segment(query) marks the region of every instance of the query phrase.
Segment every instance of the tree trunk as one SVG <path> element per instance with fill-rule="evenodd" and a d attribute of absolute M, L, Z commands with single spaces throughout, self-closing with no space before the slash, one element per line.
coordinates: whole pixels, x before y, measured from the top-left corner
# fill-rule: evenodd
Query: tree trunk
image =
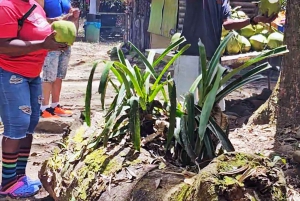
<path fill-rule="evenodd" d="M 280 77 L 280 81 L 278 98 L 278 110 L 277 125 L 279 129 L 290 126 L 293 127 L 298 126 L 300 121 L 300 87 L 299 83 L 300 77 L 300 68 L 299 64 L 300 58 L 300 37 L 299 39 L 300 31 L 300 0 L 288 0 L 287 3 L 285 39 L 285 43 L 290 51 L 283 59 L 282 69 Z"/>

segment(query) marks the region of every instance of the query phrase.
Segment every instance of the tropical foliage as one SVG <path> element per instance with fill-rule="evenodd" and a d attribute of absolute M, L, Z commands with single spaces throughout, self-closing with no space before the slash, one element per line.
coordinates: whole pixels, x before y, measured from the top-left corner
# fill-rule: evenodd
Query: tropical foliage
<path fill-rule="evenodd" d="M 161 72 L 157 73 L 155 69 L 161 62 L 168 53 L 185 41 L 185 38 L 180 38 L 166 49 L 164 53 L 155 60 L 155 52 L 150 51 L 147 58 L 131 43 L 132 48 L 139 56 L 147 69 L 143 70 L 139 66 L 131 64 L 124 56 L 122 50 L 118 49 L 118 55 L 119 61 L 109 61 L 105 62 L 105 68 L 101 77 L 98 91 L 101 95 L 102 109 L 105 109 L 105 97 L 108 83 L 115 89 L 116 94 L 112 103 L 106 112 L 104 128 L 98 136 L 91 136 L 90 143 L 87 148 L 92 149 L 97 148 L 100 142 L 106 146 L 109 139 L 123 136 L 129 133 L 132 144 L 136 150 L 140 150 L 141 142 L 141 138 L 158 131 L 154 129 L 158 120 L 163 120 L 168 122 L 167 130 L 163 131 L 165 138 L 166 147 L 165 151 L 173 150 L 174 157 L 184 164 L 198 164 L 206 160 L 210 160 L 218 154 L 216 151 L 219 142 L 226 151 L 235 151 L 228 137 L 228 126 L 225 115 L 223 114 L 218 106 L 218 102 L 228 94 L 246 84 L 255 80 L 265 78 L 259 73 L 271 67 L 268 63 L 264 63 L 250 70 L 239 78 L 233 79 L 234 75 L 240 72 L 246 68 L 273 55 L 280 54 L 288 51 L 285 46 L 264 52 L 260 55 L 250 60 L 239 67 L 226 74 L 226 69 L 220 65 L 220 60 L 222 52 L 233 35 L 231 32 L 223 40 L 210 61 L 206 61 L 206 54 L 204 45 L 199 41 L 199 51 L 200 59 L 199 66 L 201 73 L 185 96 L 184 102 L 178 102 L 176 99 L 176 85 L 169 74 L 166 81 L 161 80 L 163 76 L 174 62 L 191 45 L 186 45 L 166 64 Z M 95 64 L 91 72 L 86 93 L 86 109 L 85 116 L 87 125 L 90 125 L 91 120 L 90 109 L 91 105 L 92 83 L 97 64 Z M 158 98 L 161 94 L 163 102 Z M 198 98 L 193 97 L 196 93 Z"/>

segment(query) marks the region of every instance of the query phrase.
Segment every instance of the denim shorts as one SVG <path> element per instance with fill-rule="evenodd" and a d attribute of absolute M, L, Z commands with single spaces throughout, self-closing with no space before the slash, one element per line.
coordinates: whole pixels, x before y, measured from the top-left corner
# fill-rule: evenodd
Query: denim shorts
<path fill-rule="evenodd" d="M 41 77 L 29 78 L 13 73 L 4 70 L 0 67 L 0 113 L 4 127 L 4 131 L 3 136 L 4 136 L 10 139 L 20 139 L 25 138 L 27 134 L 33 134 L 36 127 L 39 121 L 40 115 L 40 105 L 42 101 Z"/>
<path fill-rule="evenodd" d="M 68 67 L 71 54 L 71 49 L 70 47 L 65 51 L 54 51 L 48 52 L 48 54 L 44 62 L 43 70 L 42 75 L 42 81 L 45 82 L 53 82 L 58 78 L 63 79 L 66 77 L 67 69 Z"/>

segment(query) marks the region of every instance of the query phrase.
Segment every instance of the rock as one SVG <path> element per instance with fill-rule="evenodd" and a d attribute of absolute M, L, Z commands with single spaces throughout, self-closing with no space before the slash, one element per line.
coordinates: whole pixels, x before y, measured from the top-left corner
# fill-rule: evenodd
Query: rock
<path fill-rule="evenodd" d="M 293 146 L 288 144 L 289 145 L 282 145 L 280 148 L 280 152 L 281 152 L 286 155 L 291 155 L 294 151 L 294 150 Z"/>
<path fill-rule="evenodd" d="M 295 151 L 293 154 L 293 159 L 295 162 L 300 163 L 300 151 Z"/>
<path fill-rule="evenodd" d="M 49 133 L 62 134 L 66 132 L 76 120 L 74 118 L 66 117 L 62 117 L 60 118 L 41 118 L 35 130 L 35 132 L 42 133 Z"/>

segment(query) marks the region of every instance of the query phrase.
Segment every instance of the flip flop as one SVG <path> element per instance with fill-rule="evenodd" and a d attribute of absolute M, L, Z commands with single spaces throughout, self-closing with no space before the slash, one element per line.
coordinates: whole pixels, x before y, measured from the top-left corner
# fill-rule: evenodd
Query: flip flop
<path fill-rule="evenodd" d="M 9 197 L 15 199 L 23 198 L 27 198 L 31 197 L 35 195 L 39 192 L 40 189 L 41 188 L 36 185 L 31 185 L 27 184 L 28 180 L 27 182 L 26 176 L 22 177 L 13 185 L 5 191 L 1 191 L 0 189 L 0 197 L 2 198 Z"/>
<path fill-rule="evenodd" d="M 30 179 L 28 176 L 23 176 L 21 177 L 20 178 L 20 179 L 23 178 L 23 181 L 26 182 L 27 185 L 35 185 L 39 187 L 40 189 L 42 186 L 42 184 L 40 180 L 39 179 L 35 180 Z"/>

